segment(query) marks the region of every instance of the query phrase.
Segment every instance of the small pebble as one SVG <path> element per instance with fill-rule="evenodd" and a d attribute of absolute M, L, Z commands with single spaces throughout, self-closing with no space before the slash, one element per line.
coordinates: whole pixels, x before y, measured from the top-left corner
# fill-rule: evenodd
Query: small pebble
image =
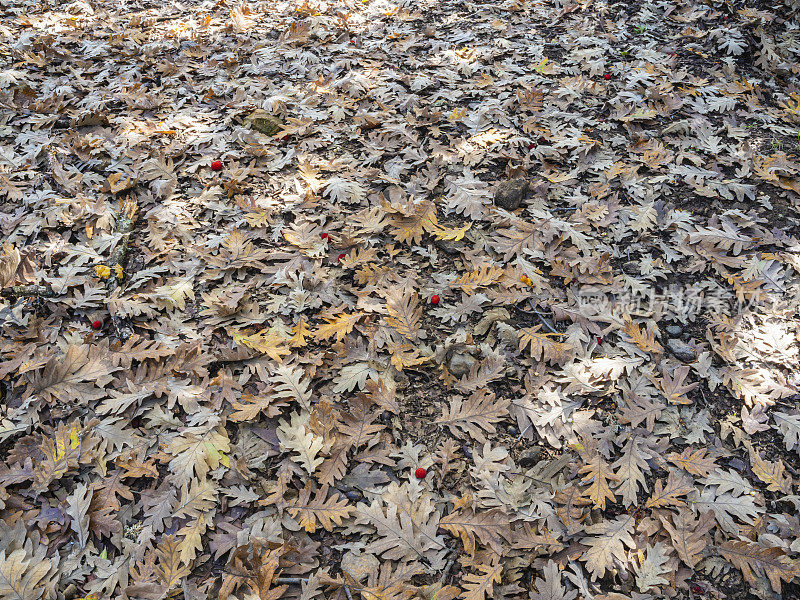
<path fill-rule="evenodd" d="M 733 458 L 728 462 L 729 466 L 737 471 L 742 472 L 746 469 L 747 465 L 741 460 L 737 458 Z"/>
<path fill-rule="evenodd" d="M 527 468 L 532 467 L 538 462 L 542 454 L 542 450 L 540 446 L 535 446 L 530 448 L 523 451 L 519 458 L 518 462 L 520 466 Z"/>
<path fill-rule="evenodd" d="M 682 335 L 683 331 L 681 327 L 676 325 L 671 325 L 666 327 L 666 331 L 670 338 L 678 338 Z"/>
<path fill-rule="evenodd" d="M 640 274 L 640 267 L 638 261 L 630 261 L 623 264 L 622 268 L 623 272 L 631 276 Z"/>
<path fill-rule="evenodd" d="M 684 362 L 688 363 L 695 362 L 697 358 L 697 352 L 684 341 L 677 339 L 669 339 L 666 345 L 668 349 L 675 357 Z"/>
<path fill-rule="evenodd" d="M 506 210 L 511 211 L 516 210 L 521 205 L 522 201 L 530 189 L 530 182 L 524 178 L 517 178 L 500 184 L 495 192 L 494 203 L 498 206 Z"/>
<path fill-rule="evenodd" d="M 473 365 L 477 362 L 475 358 L 468 354 L 454 354 L 451 358 L 448 364 L 449 371 L 456 377 L 461 377 L 469 373 Z"/>

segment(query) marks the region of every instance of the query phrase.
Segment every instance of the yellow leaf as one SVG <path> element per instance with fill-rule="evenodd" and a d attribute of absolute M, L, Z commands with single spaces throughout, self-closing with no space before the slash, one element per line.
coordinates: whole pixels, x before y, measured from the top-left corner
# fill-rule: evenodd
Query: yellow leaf
<path fill-rule="evenodd" d="M 503 268 L 484 265 L 479 270 L 474 270 L 459 277 L 451 283 L 451 287 L 460 287 L 466 294 L 471 294 L 480 287 L 486 287 L 498 281 L 502 276 L 504 272 Z"/>
<path fill-rule="evenodd" d="M 232 335 L 233 340 L 237 343 L 268 355 L 273 360 L 280 361 L 282 357 L 290 354 L 286 339 L 271 330 L 261 330 L 263 331 L 247 336 L 235 331 Z"/>
<path fill-rule="evenodd" d="M 154 291 L 154 295 L 156 299 L 163 301 L 171 308 L 176 307 L 181 310 L 185 310 L 186 298 L 193 299 L 196 297 L 193 289 L 194 280 L 193 276 L 187 276 L 173 279 L 169 284 L 158 287 Z"/>
<path fill-rule="evenodd" d="M 663 353 L 663 348 L 655 339 L 655 334 L 646 329 L 642 330 L 631 320 L 627 318 L 623 331 L 638 348 L 646 352 Z"/>
<path fill-rule="evenodd" d="M 335 335 L 337 341 L 341 341 L 346 335 L 352 331 L 357 321 L 363 316 L 361 312 L 357 312 L 352 314 L 342 313 L 334 317 L 325 317 L 326 323 L 319 326 L 315 334 L 316 340 L 325 340 Z"/>
<path fill-rule="evenodd" d="M 66 442 L 62 436 L 58 436 L 56 440 L 56 447 L 55 460 L 60 460 L 64 458 L 66 454 Z"/>
<path fill-rule="evenodd" d="M 299 322 L 291 329 L 293 335 L 289 342 L 289 345 L 294 348 L 303 347 L 307 344 L 306 338 L 311 332 L 307 325 L 305 317 L 301 316 Z"/>
<path fill-rule="evenodd" d="M 77 427 L 73 426 L 70 431 L 70 437 L 69 435 L 70 443 L 71 447 L 74 449 L 78 447 L 79 443 Z"/>
<path fill-rule="evenodd" d="M 592 483 L 586 491 L 594 506 L 604 510 L 606 503 L 606 499 L 610 499 L 613 503 L 616 499 L 615 493 L 611 491 L 609 484 L 609 480 L 617 482 L 621 479 L 616 475 L 600 453 L 596 452 L 587 463 L 579 472 L 584 475 L 582 483 Z"/>
<path fill-rule="evenodd" d="M 471 227 L 472 223 L 469 223 L 463 227 L 453 229 L 437 226 L 432 232 L 436 238 L 441 240 L 460 241 Z"/>
<path fill-rule="evenodd" d="M 132 188 L 135 184 L 137 182 L 129 176 L 125 177 L 123 173 L 113 173 L 108 178 L 109 189 L 113 193 L 117 193 L 124 190 Z"/>
<path fill-rule="evenodd" d="M 465 115 L 467 111 L 466 107 L 459 109 L 454 109 L 448 118 L 452 123 L 460 119 Z"/>

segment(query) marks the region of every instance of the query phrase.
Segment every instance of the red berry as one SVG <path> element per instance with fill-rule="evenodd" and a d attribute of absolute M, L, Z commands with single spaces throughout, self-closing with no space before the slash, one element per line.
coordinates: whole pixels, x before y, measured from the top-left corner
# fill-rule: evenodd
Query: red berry
<path fill-rule="evenodd" d="M 597 336 L 596 337 L 596 341 L 598 345 L 602 345 L 603 341 L 601 337 Z"/>
<path fill-rule="evenodd" d="M 328 239 L 329 235 L 327 232 L 324 232 L 320 234 L 321 239 Z"/>
<path fill-rule="evenodd" d="M 102 328 L 102 321 L 98 320 L 94 320 L 91 325 L 93 329 L 98 330 Z"/>
<path fill-rule="evenodd" d="M 438 305 L 440 301 L 440 297 L 437 295 L 433 295 L 430 300 L 431 304 L 436 305 Z"/>
<path fill-rule="evenodd" d="M 223 167 L 222 163 L 220 160 L 216 160 L 211 163 L 211 167 L 212 171 L 221 171 Z"/>
<path fill-rule="evenodd" d="M 605 73 L 603 76 L 605 80 L 610 80 L 611 78 L 611 74 L 609 73 Z"/>
<path fill-rule="evenodd" d="M 289 133 L 281 138 L 283 142 L 289 141 L 290 137 Z"/>
<path fill-rule="evenodd" d="M 340 253 L 338 257 L 338 260 L 341 261 L 346 257 L 346 254 L 344 253 Z"/>
<path fill-rule="evenodd" d="M 532 142 L 530 142 L 528 147 L 530 151 L 531 150 L 536 147 L 536 144 Z"/>
<path fill-rule="evenodd" d="M 427 474 L 427 470 L 421 467 L 416 469 L 415 473 L 415 477 L 419 479 L 423 479 L 425 478 Z"/>
<path fill-rule="evenodd" d="M 704 591 L 702 587 L 701 586 L 697 584 L 693 584 L 691 587 L 691 591 L 696 594 L 702 594 Z"/>

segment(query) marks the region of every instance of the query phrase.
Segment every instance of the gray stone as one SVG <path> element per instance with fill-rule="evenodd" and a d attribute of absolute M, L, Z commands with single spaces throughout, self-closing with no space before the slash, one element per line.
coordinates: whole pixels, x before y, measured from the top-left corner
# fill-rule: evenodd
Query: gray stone
<path fill-rule="evenodd" d="M 632 276 L 641 274 L 640 264 L 636 261 L 629 261 L 624 263 L 622 267 L 623 272 Z"/>
<path fill-rule="evenodd" d="M 518 341 L 518 334 L 516 329 L 512 326 L 503 322 L 497 322 L 496 326 L 497 338 L 506 345 L 510 347 L 516 348 Z"/>
<path fill-rule="evenodd" d="M 678 338 L 682 336 L 683 331 L 681 327 L 676 325 L 671 325 L 666 327 L 666 331 L 670 338 Z"/>
<path fill-rule="evenodd" d="M 495 205 L 509 211 L 516 210 L 521 205 L 522 201 L 530 188 L 530 182 L 524 178 L 517 178 L 501 183 L 498 187 L 495 193 L 494 200 Z"/>
<path fill-rule="evenodd" d="M 528 468 L 535 466 L 541 457 L 542 453 L 542 449 L 538 446 L 534 446 L 522 452 L 519 458 L 518 462 L 521 467 Z"/>
<path fill-rule="evenodd" d="M 351 490 L 347 492 L 346 491 L 345 495 L 349 500 L 354 501 L 359 501 L 363 498 L 363 494 L 360 492 L 356 490 Z"/>
<path fill-rule="evenodd" d="M 279 120 L 263 110 L 257 109 L 250 114 L 244 121 L 249 124 L 252 129 L 263 134 L 271 136 L 277 134 L 283 127 L 282 123 Z"/>
<path fill-rule="evenodd" d="M 677 358 L 682 361 L 687 363 L 696 361 L 697 357 L 697 352 L 684 341 L 677 339 L 669 339 L 666 345 L 670 352 Z"/>
<path fill-rule="evenodd" d="M 446 253 L 452 255 L 459 255 L 463 251 L 464 247 L 463 243 L 448 241 L 450 240 L 438 240 L 434 243 Z"/>
<path fill-rule="evenodd" d="M 449 371 L 456 377 L 461 377 L 469 373 L 473 365 L 477 362 L 475 358 L 468 354 L 454 354 L 451 358 L 448 364 Z"/>

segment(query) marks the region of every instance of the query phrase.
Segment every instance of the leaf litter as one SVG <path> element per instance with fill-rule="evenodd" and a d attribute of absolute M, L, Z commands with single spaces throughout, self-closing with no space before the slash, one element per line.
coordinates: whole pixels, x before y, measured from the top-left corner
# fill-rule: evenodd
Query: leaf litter
<path fill-rule="evenodd" d="M 57 6 L 3 2 L 0 57 L 0 394 L 0 598 L 251 598 L 425 599 L 791 597 L 799 593 L 800 305 L 800 49 L 794 0 L 765 9 L 724 2 L 399 2 L 388 1 L 117 3 L 77 1 Z"/>

